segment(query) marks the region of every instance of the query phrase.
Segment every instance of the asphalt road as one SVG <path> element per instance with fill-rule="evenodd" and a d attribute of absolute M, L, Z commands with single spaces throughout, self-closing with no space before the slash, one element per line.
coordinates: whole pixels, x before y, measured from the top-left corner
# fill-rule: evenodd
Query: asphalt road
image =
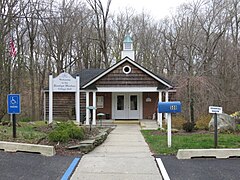
<path fill-rule="evenodd" d="M 71 156 L 62 156 L 56 155 L 52 157 L 48 157 L 37 154 L 23 153 L 19 152 L 15 153 L 9 153 L 2 151 L 0 151 L 0 179 L 7 180 L 14 180 L 12 179 L 19 180 L 54 180 L 61 179 L 61 178 L 75 157 Z"/>
<path fill-rule="evenodd" d="M 239 180 L 240 178 L 240 158 L 220 159 L 210 158 L 212 159 L 199 158 L 187 160 L 179 160 L 174 156 L 157 156 L 161 158 L 166 169 L 171 180 Z"/>

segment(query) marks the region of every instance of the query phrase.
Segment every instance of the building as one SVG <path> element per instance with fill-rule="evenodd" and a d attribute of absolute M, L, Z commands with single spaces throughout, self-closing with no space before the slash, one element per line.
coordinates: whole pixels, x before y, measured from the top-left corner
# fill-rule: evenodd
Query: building
<path fill-rule="evenodd" d="M 80 79 L 80 94 L 81 120 L 85 119 L 87 124 L 89 124 L 90 115 L 90 111 L 89 107 L 91 107 L 93 114 L 93 124 L 96 124 L 97 114 L 100 113 L 105 113 L 105 119 L 119 119 L 123 120 L 142 119 L 155 119 L 157 111 L 157 105 L 159 101 L 169 101 L 169 93 L 175 92 L 170 82 L 148 70 L 134 61 L 134 56 L 133 43 L 129 35 L 127 35 L 123 43 L 122 60 L 105 70 L 99 69 L 85 69 L 79 73 Z M 75 96 L 73 92 L 54 92 L 53 97 L 53 115 L 54 119 L 58 118 L 74 119 L 75 113 Z M 47 117 L 48 111 L 48 92 L 46 89 L 45 94 L 45 118 Z M 158 117 L 159 120 L 162 117 Z"/>

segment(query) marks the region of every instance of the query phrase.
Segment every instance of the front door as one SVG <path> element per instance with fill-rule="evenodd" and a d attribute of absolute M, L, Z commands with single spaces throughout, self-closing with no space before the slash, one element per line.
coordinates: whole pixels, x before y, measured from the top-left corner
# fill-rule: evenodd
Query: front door
<path fill-rule="evenodd" d="M 113 118 L 116 119 L 142 119 L 142 93 L 113 93 L 113 114 Z"/>

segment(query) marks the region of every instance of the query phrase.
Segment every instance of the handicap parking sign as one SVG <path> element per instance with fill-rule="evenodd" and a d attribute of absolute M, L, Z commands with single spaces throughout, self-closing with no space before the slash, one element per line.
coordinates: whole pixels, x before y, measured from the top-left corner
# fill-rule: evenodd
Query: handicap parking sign
<path fill-rule="evenodd" d="M 20 114 L 21 109 L 20 98 L 20 94 L 9 94 L 7 100 L 8 98 L 7 104 L 8 114 Z"/>

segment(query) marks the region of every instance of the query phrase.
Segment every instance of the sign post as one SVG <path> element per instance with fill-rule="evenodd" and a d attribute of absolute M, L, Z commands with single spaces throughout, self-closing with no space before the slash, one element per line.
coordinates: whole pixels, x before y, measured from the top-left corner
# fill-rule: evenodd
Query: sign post
<path fill-rule="evenodd" d="M 173 101 L 175 102 L 159 102 L 158 105 L 158 113 L 166 113 L 167 122 L 167 126 L 168 132 L 167 131 L 168 141 L 168 147 L 171 147 L 171 113 L 177 113 L 181 112 L 181 102 L 177 101 Z"/>
<path fill-rule="evenodd" d="M 217 122 L 217 114 L 222 114 L 222 107 L 213 106 L 209 106 L 209 113 L 215 114 L 214 115 L 214 147 L 217 148 L 218 144 L 218 137 Z"/>
<path fill-rule="evenodd" d="M 8 114 L 12 114 L 13 130 L 13 138 L 16 138 L 16 114 L 20 114 L 21 109 L 20 98 L 20 94 L 9 94 L 7 98 L 7 104 Z"/>
<path fill-rule="evenodd" d="M 76 120 L 77 124 L 80 124 L 80 78 L 78 74 L 76 77 L 76 79 L 74 78 L 69 74 L 65 72 L 64 72 L 60 74 L 56 77 L 54 79 L 52 74 L 49 75 L 49 120 L 48 118 L 49 122 L 50 125 L 53 121 L 53 93 L 56 92 L 75 92 L 75 104 Z"/>

